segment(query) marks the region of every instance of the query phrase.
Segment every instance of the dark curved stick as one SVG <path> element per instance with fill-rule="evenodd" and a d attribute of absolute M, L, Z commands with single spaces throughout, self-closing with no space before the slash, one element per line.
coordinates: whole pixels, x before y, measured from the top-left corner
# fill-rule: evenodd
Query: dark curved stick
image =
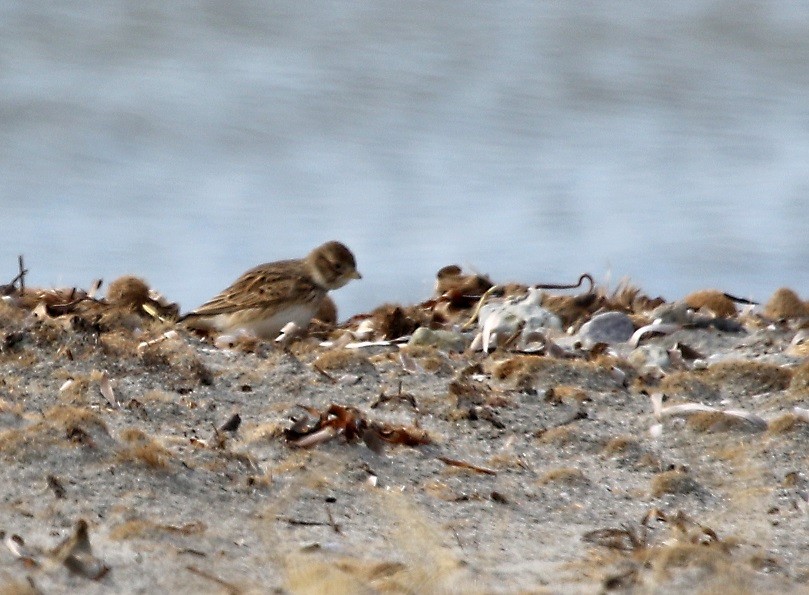
<path fill-rule="evenodd" d="M 594 281 L 591 275 L 586 272 L 579 277 L 577 284 L 539 284 L 534 286 L 535 288 L 542 289 L 571 289 L 581 287 L 585 279 L 590 282 L 590 286 L 588 293 L 593 291 L 594 285 Z"/>
<path fill-rule="evenodd" d="M 760 303 L 758 302 L 734 296 L 728 293 L 723 293 L 724 296 L 734 302 L 742 304 L 751 305 L 760 305 Z"/>

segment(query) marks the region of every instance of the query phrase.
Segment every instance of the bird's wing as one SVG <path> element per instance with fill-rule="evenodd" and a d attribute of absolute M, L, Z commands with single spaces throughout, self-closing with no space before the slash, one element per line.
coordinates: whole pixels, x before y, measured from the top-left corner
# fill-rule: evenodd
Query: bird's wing
<path fill-rule="evenodd" d="M 253 308 L 271 308 L 276 305 L 304 300 L 308 296 L 318 291 L 318 287 L 301 272 L 299 261 L 282 261 L 260 265 L 244 273 L 232 285 L 204 304 L 183 316 L 181 320 L 193 317 L 215 316 Z"/>

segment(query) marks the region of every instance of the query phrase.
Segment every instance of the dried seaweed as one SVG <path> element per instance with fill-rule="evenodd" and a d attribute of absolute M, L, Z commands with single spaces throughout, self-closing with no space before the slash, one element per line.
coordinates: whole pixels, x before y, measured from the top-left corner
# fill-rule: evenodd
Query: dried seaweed
<path fill-rule="evenodd" d="M 329 440 L 339 435 L 343 435 L 349 443 L 361 440 L 372 450 L 378 451 L 386 444 L 399 444 L 413 447 L 431 443 L 430 439 L 426 432 L 417 428 L 390 425 L 382 422 L 368 420 L 359 410 L 353 407 L 333 404 L 324 412 L 318 412 L 316 409 L 300 405 L 304 410 L 319 417 L 313 424 L 309 418 L 297 420 L 284 432 L 287 442 L 294 446 L 308 448 Z"/>

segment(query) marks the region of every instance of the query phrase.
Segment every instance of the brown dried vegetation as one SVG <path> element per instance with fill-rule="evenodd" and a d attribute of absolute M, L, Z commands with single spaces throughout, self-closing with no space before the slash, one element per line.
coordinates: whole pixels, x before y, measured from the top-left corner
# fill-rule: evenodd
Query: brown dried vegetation
<path fill-rule="evenodd" d="M 754 432 L 761 431 L 758 426 L 743 418 L 728 415 L 720 411 L 713 412 L 698 412 L 691 415 L 687 418 L 687 426 L 693 431 L 710 433 L 737 430 L 737 431 Z"/>
<path fill-rule="evenodd" d="M 772 364 L 753 361 L 739 361 L 719 362 L 711 366 L 697 377 L 701 380 L 714 387 L 734 396 L 749 396 L 765 392 L 783 390 L 788 387 L 792 378 L 792 373 L 790 369 Z"/>
<path fill-rule="evenodd" d="M 120 431 L 119 438 L 124 444 L 119 450 L 117 458 L 120 463 L 136 463 L 154 469 L 162 470 L 169 468 L 169 463 L 173 458 L 172 453 L 161 445 L 154 439 L 148 436 L 141 429 L 130 427 Z"/>
<path fill-rule="evenodd" d="M 672 469 L 657 474 L 652 478 L 651 485 L 651 492 L 654 497 L 659 497 L 665 494 L 689 494 L 700 490 L 700 486 L 690 475 L 686 470 L 680 469 Z"/>
<path fill-rule="evenodd" d="M 799 297 L 794 291 L 788 288 L 778 288 L 767 303 L 764 309 L 765 315 L 772 319 L 778 320 L 780 319 L 801 318 L 809 316 L 809 308 Z"/>
<path fill-rule="evenodd" d="M 790 382 L 789 387 L 790 392 L 801 396 L 809 396 L 809 359 L 808 359 L 795 369 Z"/>
<path fill-rule="evenodd" d="M 330 351 L 327 351 L 315 359 L 313 366 L 317 369 L 328 372 L 334 371 L 349 372 L 362 375 L 375 375 L 377 371 L 375 367 L 366 356 L 356 350 L 344 349 L 335 349 Z"/>
<path fill-rule="evenodd" d="M 682 299 L 689 307 L 695 310 L 707 310 L 719 317 L 731 317 L 736 316 L 737 310 L 733 301 L 722 292 L 714 289 L 695 291 Z"/>

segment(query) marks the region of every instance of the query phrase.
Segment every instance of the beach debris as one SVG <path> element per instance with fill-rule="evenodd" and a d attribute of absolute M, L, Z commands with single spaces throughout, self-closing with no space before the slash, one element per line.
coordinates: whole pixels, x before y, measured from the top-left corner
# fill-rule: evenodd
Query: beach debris
<path fill-rule="evenodd" d="M 623 369 L 618 366 L 610 366 L 610 373 L 611 377 L 615 380 L 618 385 L 624 388 L 628 386 L 627 373 Z"/>
<path fill-rule="evenodd" d="M 694 402 L 682 403 L 663 407 L 664 394 L 660 393 L 653 393 L 650 397 L 654 416 L 657 421 L 662 423 L 666 418 L 683 418 L 687 419 L 692 416 L 699 415 L 699 419 L 692 424 L 699 429 L 724 429 L 732 427 L 746 427 L 755 431 L 763 431 L 767 429 L 768 425 L 765 419 L 756 414 L 739 409 L 722 409 Z"/>
<path fill-rule="evenodd" d="M 726 318 L 736 316 L 737 310 L 734 302 L 741 301 L 745 303 L 751 303 L 746 300 L 741 300 L 718 290 L 712 289 L 700 290 L 689 294 L 681 301 L 695 311 L 710 312 L 713 316 Z"/>
<path fill-rule="evenodd" d="M 630 587 L 645 582 L 641 575 L 646 572 L 658 573 L 665 572 L 671 568 L 680 568 L 692 566 L 706 566 L 714 568 L 721 563 L 730 565 L 732 543 L 722 539 L 713 529 L 690 518 L 681 511 L 672 514 L 652 507 L 638 524 L 627 523 L 619 527 L 610 527 L 586 532 L 582 536 L 582 541 L 615 552 L 619 557 L 612 567 L 606 567 L 601 584 L 606 591 Z M 665 527 L 667 531 L 659 531 Z"/>
<path fill-rule="evenodd" d="M 414 411 L 418 413 L 419 409 L 414 395 L 402 391 L 402 382 L 399 381 L 397 394 L 389 395 L 382 391 L 376 401 L 370 405 L 370 409 L 375 409 L 388 402 L 404 402 L 410 405 Z"/>
<path fill-rule="evenodd" d="M 478 301 L 483 294 L 495 284 L 487 276 L 474 273 L 470 274 L 463 274 L 462 268 L 457 265 L 449 265 L 442 268 L 437 272 L 434 293 L 438 297 L 445 299 L 455 308 L 468 308 Z"/>
<path fill-rule="evenodd" d="M 96 297 L 104 281 L 100 279 L 95 280 L 86 291 L 77 287 L 48 289 L 26 288 L 24 284 L 24 277 L 18 276 L 20 287 L 18 291 L 13 284 L 6 286 L 0 286 L 0 290 L 6 291 L 5 298 L 19 308 L 30 311 L 37 320 L 71 317 L 69 323 L 74 330 L 84 330 L 99 334 L 102 328 L 106 330 L 112 326 L 131 328 L 137 325 L 137 320 L 145 318 L 164 320 L 172 320 L 177 317 L 178 308 L 176 304 L 171 304 L 156 292 L 150 289 L 143 280 L 132 276 L 121 277 L 111 284 L 106 299 Z M 132 323 L 133 317 L 126 314 L 139 314 Z"/>
<path fill-rule="evenodd" d="M 16 534 L 3 534 L 3 540 L 4 544 L 14 557 L 22 562 L 25 567 L 30 568 L 40 567 L 40 563 L 37 558 L 41 555 L 41 552 L 32 549 L 26 546 L 24 539 L 20 536 Z"/>
<path fill-rule="evenodd" d="M 764 315 L 773 320 L 792 319 L 797 319 L 809 317 L 809 304 L 803 302 L 795 291 L 785 287 L 776 290 L 768 301 L 763 310 Z"/>
<path fill-rule="evenodd" d="M 192 565 L 188 565 L 184 568 L 190 572 L 211 582 L 217 585 L 230 595 L 240 595 L 243 591 L 237 586 L 220 578 L 209 572 L 198 568 Z"/>
<path fill-rule="evenodd" d="M 306 329 L 302 328 L 293 321 L 290 321 L 282 327 L 278 336 L 275 340 L 275 342 L 285 348 L 289 346 L 293 341 L 306 335 Z"/>
<path fill-rule="evenodd" d="M 81 518 L 76 524 L 72 534 L 50 552 L 52 559 L 68 568 L 73 573 L 94 580 L 100 580 L 110 571 L 109 567 L 99 558 L 93 555 L 92 549 L 89 538 L 88 523 Z"/>
<path fill-rule="evenodd" d="M 242 421 L 241 417 L 238 413 L 234 413 L 228 420 L 219 427 L 219 431 L 224 432 L 230 432 L 235 433 L 240 426 Z"/>
<path fill-rule="evenodd" d="M 651 311 L 650 315 L 651 319 L 659 324 L 678 325 L 685 325 L 693 322 L 694 316 L 694 311 L 688 304 L 683 301 L 677 301 L 670 303 L 663 303 Z"/>
<path fill-rule="evenodd" d="M 622 279 L 618 284 L 616 288 L 605 300 L 605 306 L 612 310 L 617 310 L 635 314 L 646 313 L 666 302 L 662 297 L 651 298 L 642 292 L 640 288 L 632 285 L 628 279 Z"/>
<path fill-rule="evenodd" d="M 120 404 L 115 394 L 109 375 L 106 371 L 94 371 L 91 376 L 92 380 L 97 380 L 100 392 L 107 402 L 112 408 L 118 408 Z"/>
<path fill-rule="evenodd" d="M 465 336 L 459 332 L 448 330 L 434 330 L 423 326 L 418 328 L 414 331 L 407 344 L 411 346 L 432 346 L 444 351 L 451 352 L 463 352 L 466 348 L 469 342 Z"/>
<path fill-rule="evenodd" d="M 562 437 L 566 439 L 569 433 L 565 428 L 578 421 L 590 418 L 584 409 L 578 408 L 566 418 L 546 427 L 539 428 L 532 433 L 534 437 L 547 442 L 554 442 L 556 437 Z"/>
<path fill-rule="evenodd" d="M 64 499 L 66 495 L 66 490 L 63 484 L 59 478 L 53 475 L 49 474 L 46 479 L 49 488 L 53 491 L 56 498 L 59 499 Z"/>
<path fill-rule="evenodd" d="M 259 340 L 255 335 L 244 329 L 239 329 L 233 333 L 226 333 L 217 335 L 214 339 L 214 346 L 220 349 L 236 350 L 246 352 L 254 352 L 258 346 Z"/>
<path fill-rule="evenodd" d="M 657 508 L 652 508 L 647 512 L 639 523 L 635 526 L 628 524 L 618 528 L 605 528 L 586 532 L 582 536 L 583 541 L 606 548 L 626 552 L 634 552 L 653 547 L 663 547 L 679 542 L 683 542 L 698 545 L 718 544 L 722 541 L 714 530 L 693 520 L 681 511 L 671 514 Z M 654 531 L 653 522 L 665 523 L 673 532 L 673 542 L 670 535 L 665 536 L 664 540 L 651 540 Z"/>
<path fill-rule="evenodd" d="M 433 316 L 429 308 L 425 304 L 405 307 L 393 304 L 383 304 L 367 314 L 357 315 L 349 321 L 350 326 L 357 325 L 355 330 L 343 334 L 349 336 L 348 340 L 364 342 L 379 339 L 391 341 L 410 336 L 414 330 L 420 326 L 432 326 Z"/>
<path fill-rule="evenodd" d="M 449 466 L 470 470 L 479 473 L 489 475 L 497 475 L 497 471 L 492 469 L 480 466 L 461 460 L 438 455 L 437 460 L 438 460 Z"/>
<path fill-rule="evenodd" d="M 706 357 L 701 352 L 693 348 L 688 345 L 678 341 L 673 346 L 668 352 L 671 357 L 675 351 L 679 354 L 678 357 L 685 361 L 695 361 L 699 359 L 703 359 Z"/>
<path fill-rule="evenodd" d="M 420 373 L 424 371 L 423 369 L 410 354 L 405 351 L 401 350 L 399 352 L 399 359 L 401 364 L 404 371 L 410 374 L 416 374 Z"/>
<path fill-rule="evenodd" d="M 132 275 L 125 275 L 116 279 L 109 285 L 106 295 L 106 301 L 109 306 L 134 313 L 161 321 L 175 321 L 179 315 L 179 308 L 178 304 L 170 302 L 158 292 L 148 286 L 147 281 Z"/>
<path fill-rule="evenodd" d="M 649 344 L 637 347 L 627 356 L 627 360 L 637 368 L 643 374 L 647 374 L 658 370 L 662 375 L 662 371 L 670 368 L 672 364 L 672 360 L 668 350 L 663 345 L 657 344 Z"/>
<path fill-rule="evenodd" d="M 414 427 L 397 426 L 370 420 L 360 411 L 354 407 L 332 404 L 323 413 L 313 408 L 302 405 L 298 405 L 311 415 L 319 417 L 313 424 L 307 416 L 294 421 L 293 425 L 284 432 L 287 442 L 291 445 L 304 448 L 310 448 L 342 434 L 348 442 L 361 440 L 371 449 L 380 453 L 386 444 L 399 444 L 413 447 L 431 443 L 431 440 L 425 431 Z"/>
<path fill-rule="evenodd" d="M 365 325 L 365 329 L 372 327 L 374 332 L 373 337 L 369 337 L 369 341 L 374 337 L 378 339 L 391 340 L 410 335 L 422 322 L 426 322 L 426 316 L 424 320 L 418 320 L 408 314 L 416 314 L 411 307 L 407 314 L 402 306 L 390 304 L 384 304 L 375 309 L 370 313 L 370 317 L 364 319 L 362 322 L 371 321 Z"/>
<path fill-rule="evenodd" d="M 785 351 L 789 355 L 796 357 L 804 357 L 809 356 L 809 329 L 800 329 L 795 335 L 788 346 Z"/>
<path fill-rule="evenodd" d="M 366 341 L 371 340 L 375 331 L 373 319 L 367 318 L 360 322 L 356 330 L 350 332 L 356 341 Z"/>
<path fill-rule="evenodd" d="M 505 347 L 515 343 L 524 346 L 543 330 L 551 329 L 558 331 L 562 331 L 562 324 L 561 319 L 550 311 L 541 306 L 543 296 L 540 290 L 532 287 L 528 289 L 528 294 L 521 299 L 508 298 L 504 300 L 492 301 L 481 306 L 477 315 L 480 339 L 479 344 L 481 350 L 487 353 L 493 348 L 499 345 Z M 475 347 L 479 343 L 476 338 Z"/>
<path fill-rule="evenodd" d="M 662 322 L 661 320 L 657 320 L 651 324 L 646 325 L 636 330 L 628 340 L 628 344 L 634 348 L 638 347 L 642 339 L 648 334 L 664 335 L 673 333 L 681 328 L 680 324 Z"/>
<path fill-rule="evenodd" d="M 796 405 L 793 409 L 793 413 L 796 417 L 796 418 L 805 423 L 809 423 L 809 409 L 800 407 Z"/>
<path fill-rule="evenodd" d="M 365 377 L 374 378 L 378 376 L 378 372 L 375 366 L 363 352 L 347 349 L 333 349 L 324 352 L 318 356 L 312 364 L 320 374 L 325 373 L 337 383 L 355 383 Z M 345 380 L 343 376 L 350 376 Z M 342 376 L 337 376 L 338 372 Z"/>
<path fill-rule="evenodd" d="M 172 329 L 164 333 L 155 339 L 141 342 L 137 345 L 137 352 L 140 354 L 144 353 L 148 348 L 158 345 L 166 341 L 178 339 L 179 335 L 177 331 Z"/>
<path fill-rule="evenodd" d="M 632 337 L 635 327 L 630 317 L 626 313 L 615 311 L 609 311 L 594 316 L 580 327 L 578 334 L 579 338 L 583 345 L 589 347 L 598 343 L 613 344 L 626 342 Z"/>
<path fill-rule="evenodd" d="M 53 549 L 48 551 L 35 547 L 27 547 L 22 537 L 16 534 L 3 536 L 4 543 L 13 556 L 19 560 L 28 568 L 43 568 L 50 571 L 62 566 L 66 567 L 71 573 L 93 580 L 101 580 L 111 569 L 99 558 L 94 555 L 92 549 L 89 538 L 88 524 L 84 519 L 80 519 L 75 525 L 71 534 Z"/>
<path fill-rule="evenodd" d="M 19 273 L 7 284 L 0 285 L 0 295 L 5 296 L 9 296 L 15 293 L 22 295 L 25 293 L 25 287 L 24 280 L 25 276 L 28 272 L 28 270 L 24 268 L 23 255 L 18 256 Z M 17 284 L 19 281 L 19 289 L 17 289 Z"/>
<path fill-rule="evenodd" d="M 14 331 L 4 335 L 4 336 L 0 342 L 0 353 L 4 353 L 9 351 L 13 349 L 22 342 L 25 338 L 25 333 L 18 331 Z"/>

